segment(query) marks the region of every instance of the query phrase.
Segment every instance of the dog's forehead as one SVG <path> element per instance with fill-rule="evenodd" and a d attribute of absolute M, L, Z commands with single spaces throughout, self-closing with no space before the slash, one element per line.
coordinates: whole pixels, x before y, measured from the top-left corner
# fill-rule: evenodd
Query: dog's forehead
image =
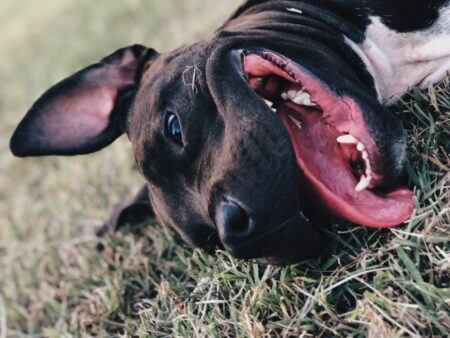
<path fill-rule="evenodd" d="M 175 78 L 179 77 L 185 73 L 186 69 L 191 69 L 196 68 L 200 70 L 204 68 L 207 58 L 207 51 L 208 49 L 205 43 L 195 43 L 197 44 L 188 45 L 177 49 L 171 52 L 161 54 L 156 58 L 150 61 L 148 65 L 144 68 L 144 72 L 141 78 L 141 85 L 145 85 L 149 82 L 155 82 L 155 80 L 165 81 L 168 82 Z"/>
<path fill-rule="evenodd" d="M 158 110 L 164 106 L 167 108 L 174 110 L 184 109 L 195 104 L 200 104 L 203 100 L 207 91 L 206 85 L 205 68 L 205 57 L 199 53 L 186 50 L 186 53 L 164 54 L 155 59 L 151 65 L 146 69 L 140 83 L 134 103 L 134 114 Z"/>

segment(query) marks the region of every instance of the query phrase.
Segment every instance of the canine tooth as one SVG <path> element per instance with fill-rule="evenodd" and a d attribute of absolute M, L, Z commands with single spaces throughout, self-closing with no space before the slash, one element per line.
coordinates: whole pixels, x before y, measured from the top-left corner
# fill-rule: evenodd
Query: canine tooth
<path fill-rule="evenodd" d="M 358 139 L 356 139 L 353 135 L 347 134 L 346 135 L 342 135 L 337 138 L 337 142 L 339 143 L 346 144 L 356 144 L 358 143 Z"/>
<path fill-rule="evenodd" d="M 365 146 L 364 143 L 360 142 L 358 142 L 357 145 L 357 150 L 361 152 L 365 150 Z"/>
<path fill-rule="evenodd" d="M 264 99 L 264 102 L 271 108 L 273 106 L 273 102 L 270 101 L 266 99 Z"/>
<path fill-rule="evenodd" d="M 285 92 L 284 92 L 281 94 L 281 98 L 286 101 L 287 99 L 288 101 L 288 94 Z"/>
<path fill-rule="evenodd" d="M 368 161 L 369 157 L 368 152 L 364 150 L 362 152 L 362 158 L 367 161 Z"/>
<path fill-rule="evenodd" d="M 372 177 L 370 176 L 368 176 L 362 175 L 360 180 L 358 184 L 355 186 L 355 190 L 358 192 L 360 192 L 366 189 L 369 185 L 371 181 Z"/>

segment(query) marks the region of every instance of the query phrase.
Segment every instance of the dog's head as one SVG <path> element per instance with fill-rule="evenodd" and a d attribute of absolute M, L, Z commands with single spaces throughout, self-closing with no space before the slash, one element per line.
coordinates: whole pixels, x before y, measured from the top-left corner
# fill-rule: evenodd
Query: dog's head
<path fill-rule="evenodd" d="M 267 49 L 219 45 L 206 41 L 164 55 L 138 45 L 121 49 L 100 62 L 77 73 L 48 90 L 32 107 L 11 138 L 11 150 L 18 156 L 63 155 L 85 154 L 104 148 L 125 132 L 132 143 L 137 166 L 148 182 L 151 203 L 159 220 L 175 228 L 188 243 L 206 248 L 224 247 L 238 257 L 266 257 L 280 261 L 297 260 L 313 256 L 320 252 L 322 245 L 317 225 L 304 215 L 305 209 L 316 219 L 317 214 L 327 213 L 370 226 L 386 226 L 403 222 L 411 213 L 410 193 L 402 189 L 387 193 L 381 190 L 390 177 L 397 175 L 404 149 L 401 126 L 372 100 L 355 94 L 352 98 L 331 90 L 319 78 L 295 62 L 295 55 L 283 55 Z"/>

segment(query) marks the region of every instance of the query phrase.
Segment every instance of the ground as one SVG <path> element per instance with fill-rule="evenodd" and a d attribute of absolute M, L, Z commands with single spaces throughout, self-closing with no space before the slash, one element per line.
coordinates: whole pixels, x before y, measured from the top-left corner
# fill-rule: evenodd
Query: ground
<path fill-rule="evenodd" d="M 214 1 L 192 0 L 124 0 L 120 2 L 79 0 L 2 0 L 0 4 L 0 328 L 0 337 L 157 336 L 214 336 L 218 337 L 307 336 L 357 336 L 386 337 L 415 336 L 448 336 L 450 328 L 449 249 L 450 79 L 425 92 L 414 91 L 392 109 L 408 130 L 409 150 L 407 169 L 409 184 L 415 188 L 417 212 L 408 224 L 391 230 L 371 231 L 355 225 L 334 225 L 330 232 L 332 240 L 328 251 L 318 259 L 286 267 L 277 267 L 254 261 L 246 262 L 234 259 L 224 251 L 211 255 L 186 247 L 171 231 L 154 224 L 144 224 L 140 235 L 127 231 L 101 239 L 94 237 L 94 231 L 105 219 L 111 206 L 138 189 L 143 182 L 134 169 L 129 145 L 124 138 L 105 150 L 90 156 L 70 158 L 15 159 L 8 151 L 8 140 L 14 127 L 34 100 L 52 84 L 78 69 L 99 59 L 120 47 L 134 43 L 142 43 L 163 51 L 200 38 L 213 31 L 237 4 L 237 0 Z M 105 250 L 96 250 L 100 242 Z"/>

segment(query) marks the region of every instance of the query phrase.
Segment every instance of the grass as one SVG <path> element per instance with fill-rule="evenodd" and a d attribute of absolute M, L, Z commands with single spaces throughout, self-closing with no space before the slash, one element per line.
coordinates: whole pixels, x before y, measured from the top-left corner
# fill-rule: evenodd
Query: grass
<path fill-rule="evenodd" d="M 138 42 L 164 50 L 199 39 L 212 31 L 236 5 L 238 1 L 207 2 L 199 0 L 182 1 L 126 0 L 112 5 L 111 1 L 3 0 L 0 4 L 0 61 L 0 320 L 0 337 L 165 336 L 261 337 L 266 336 L 333 336 L 356 337 L 448 336 L 450 329 L 450 257 L 449 244 L 450 204 L 449 200 L 450 150 L 450 78 L 425 92 L 413 91 L 393 109 L 408 130 L 410 152 L 407 168 L 410 184 L 415 187 L 418 210 L 409 224 L 395 229 L 374 231 L 351 225 L 335 225 L 331 231 L 332 243 L 327 253 L 315 260 L 285 267 L 275 267 L 254 261 L 246 262 L 233 259 L 224 251 L 212 256 L 186 247 L 171 231 L 152 224 L 144 225 L 140 236 L 127 231 L 102 239 L 94 237 L 94 230 L 107 217 L 110 206 L 135 191 L 142 182 L 133 168 L 129 145 L 122 139 L 106 150 L 90 156 L 73 158 L 46 158 L 19 160 L 12 157 L 7 148 L 9 136 L 26 109 L 39 94 L 57 80 L 122 46 Z M 102 253 L 95 250 L 100 241 L 106 247 Z"/>

